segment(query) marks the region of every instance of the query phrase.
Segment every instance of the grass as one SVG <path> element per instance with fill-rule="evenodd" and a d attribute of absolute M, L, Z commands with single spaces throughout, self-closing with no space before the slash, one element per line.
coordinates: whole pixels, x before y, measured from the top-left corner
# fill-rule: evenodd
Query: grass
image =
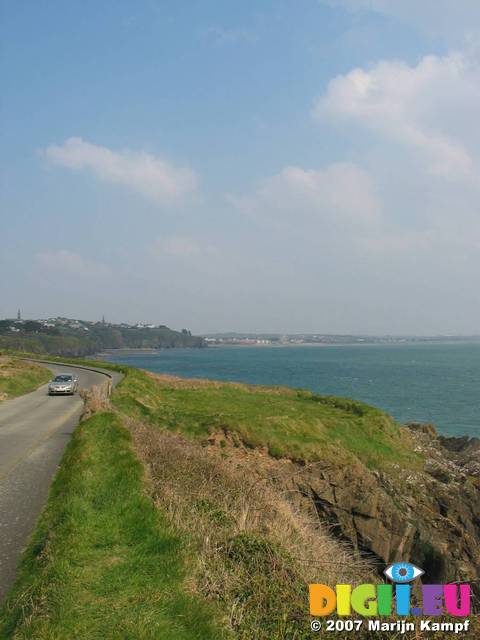
<path fill-rule="evenodd" d="M 305 391 L 173 378 L 169 376 L 153 376 L 139 370 L 129 370 L 117 389 L 113 401 L 115 406 L 132 417 L 187 436 L 194 439 L 204 439 L 214 432 L 227 431 L 250 447 L 266 447 L 271 455 L 304 461 L 327 459 L 348 463 L 358 459 L 370 468 L 379 468 L 397 464 L 405 468 L 420 468 L 423 459 L 414 452 L 410 437 L 385 413 L 360 402 L 320 395 Z"/>
<path fill-rule="evenodd" d="M 0 356 L 0 402 L 4 400 L 10 399 L 33 391 L 42 385 L 48 382 L 51 377 L 51 372 L 44 367 L 17 359 L 17 358 L 6 356 Z"/>
<path fill-rule="evenodd" d="M 214 612 L 185 588 L 188 568 L 181 538 L 175 534 L 145 492 L 143 469 L 132 451 L 130 436 L 113 413 L 99 413 L 82 423 L 75 433 L 51 489 L 48 502 L 23 557 L 17 581 L 0 616 L 0 638 L 20 640 L 35 638 L 46 640 L 69 639 L 110 640 L 214 639 L 222 637 L 212 622 Z"/>
<path fill-rule="evenodd" d="M 54 363 L 69 363 L 75 366 L 76 365 L 109 370 L 122 373 L 127 373 L 130 368 L 126 365 L 122 365 L 90 358 L 69 356 L 53 355 L 45 353 L 29 352 L 20 351 L 13 349 L 1 348 L 0 344 L 0 355 L 8 356 L 12 358 L 29 358 L 33 360 L 39 360 Z"/>
<path fill-rule="evenodd" d="M 131 421 L 130 427 L 138 454 L 149 470 L 155 504 L 184 539 L 188 556 L 195 560 L 190 580 L 196 592 L 207 601 L 217 603 L 223 614 L 223 625 L 230 630 L 236 640 L 299 640 L 311 637 L 308 609 L 308 583 L 320 581 L 330 584 L 369 581 L 370 567 L 332 537 L 313 514 L 304 514 L 293 505 L 285 488 L 296 466 L 284 461 L 267 460 L 255 451 L 246 452 L 232 447 L 225 451 L 218 447 L 207 449 L 199 443 L 146 424 Z M 281 473 L 283 482 L 274 482 L 272 476 Z"/>
<path fill-rule="evenodd" d="M 41 639 L 144 640 L 211 640 L 233 638 L 240 640 L 301 640 L 310 638 L 307 591 L 308 582 L 341 583 L 376 582 L 371 565 L 330 535 L 331 531 L 320 522 L 313 507 L 306 509 L 294 478 L 306 465 L 291 464 L 290 459 L 314 467 L 317 460 L 367 464 L 371 468 L 419 468 L 423 459 L 414 453 L 408 434 L 383 412 L 358 402 L 284 388 L 272 388 L 156 376 L 122 366 L 125 377 L 117 387 L 107 411 L 108 399 L 87 394 L 87 409 L 94 414 L 80 424 L 66 452 L 43 513 L 24 554 L 17 581 L 0 616 L 0 638 L 7 640 Z"/>

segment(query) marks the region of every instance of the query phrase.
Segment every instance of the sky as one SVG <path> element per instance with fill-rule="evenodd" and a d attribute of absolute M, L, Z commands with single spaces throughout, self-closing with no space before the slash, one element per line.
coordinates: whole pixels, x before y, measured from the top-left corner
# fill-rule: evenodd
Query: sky
<path fill-rule="evenodd" d="M 0 276 L 0 317 L 14 317 L 19 307 L 25 317 L 64 316 L 115 322 L 153 322 L 204 334 L 218 331 L 384 334 L 480 334 L 480 2 L 476 0 L 200 0 L 0 0 L 1 93 Z"/>

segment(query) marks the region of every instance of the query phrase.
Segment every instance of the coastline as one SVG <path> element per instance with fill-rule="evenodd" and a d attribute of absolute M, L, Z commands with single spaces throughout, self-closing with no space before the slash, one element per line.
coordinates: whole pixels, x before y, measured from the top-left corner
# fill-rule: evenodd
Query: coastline
<path fill-rule="evenodd" d="M 356 341 L 348 342 L 317 342 L 254 344 L 243 344 L 233 343 L 213 344 L 209 343 L 202 347 L 170 347 L 148 348 L 131 348 L 105 349 L 99 352 L 95 353 L 92 357 L 98 358 L 108 356 L 137 355 L 155 355 L 167 351 L 219 349 L 229 348 L 236 349 L 252 349 L 257 348 L 266 349 L 301 348 L 312 347 L 321 348 L 344 347 L 397 347 L 420 346 L 433 346 L 480 345 L 480 338 L 470 338 L 434 339 L 427 338 L 423 339 L 389 341 L 366 341 L 360 342 Z"/>
<path fill-rule="evenodd" d="M 385 410 L 401 423 L 420 422 L 435 424 L 443 435 L 480 437 L 480 421 L 476 412 L 477 380 L 480 375 L 480 343 L 457 343 L 453 344 L 425 343 L 334 345 L 247 345 L 224 345 L 196 350 L 181 348 L 163 350 L 135 349 L 103 351 L 99 358 L 149 370 L 155 373 L 266 385 L 289 386 L 322 394 L 354 398 Z"/>

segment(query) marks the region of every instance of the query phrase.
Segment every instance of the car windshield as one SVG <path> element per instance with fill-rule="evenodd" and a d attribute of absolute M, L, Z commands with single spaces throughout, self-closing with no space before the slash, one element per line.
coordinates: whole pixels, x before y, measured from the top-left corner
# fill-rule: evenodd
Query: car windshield
<path fill-rule="evenodd" d="M 56 382 L 71 382 L 72 378 L 72 376 L 71 375 L 67 375 L 63 374 L 65 375 L 57 375 L 54 379 L 53 381 Z"/>

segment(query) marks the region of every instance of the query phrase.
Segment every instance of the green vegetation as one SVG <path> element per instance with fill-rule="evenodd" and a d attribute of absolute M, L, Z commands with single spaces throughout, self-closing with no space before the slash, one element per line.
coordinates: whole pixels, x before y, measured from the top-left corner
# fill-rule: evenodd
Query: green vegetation
<path fill-rule="evenodd" d="M 308 601 L 306 580 L 299 572 L 296 563 L 286 551 L 284 547 L 270 536 L 262 535 L 256 531 L 240 532 L 228 540 L 223 548 L 224 571 L 227 575 L 235 576 L 235 586 L 229 596 L 230 601 L 242 603 L 243 607 L 243 619 L 238 626 L 236 637 L 255 640 L 276 638 L 288 640 L 293 637 L 299 640 L 311 638 L 308 610 L 306 605 Z"/>
<path fill-rule="evenodd" d="M 46 354 L 53 354 L 71 357 L 86 355 L 95 353 L 94 346 L 86 339 L 82 337 L 70 336 L 59 336 L 39 334 L 38 335 L 18 334 L 12 335 L 0 335 L 0 349 L 41 355 Z"/>
<path fill-rule="evenodd" d="M 285 485 L 272 483 L 270 476 L 284 464 L 275 462 L 272 470 L 267 457 L 232 447 L 204 447 L 200 443 L 143 423 L 129 423 L 136 451 L 148 469 L 156 505 L 166 516 L 184 540 L 186 555 L 193 560 L 192 583 L 197 593 L 209 602 L 218 603 L 222 616 L 222 626 L 230 630 L 235 640 L 302 640 L 311 637 L 308 609 L 308 583 L 321 581 L 330 584 L 368 581 L 370 575 L 365 564 L 308 518 L 292 507 Z M 294 465 L 287 465 L 286 481 Z"/>
<path fill-rule="evenodd" d="M 0 401 L 19 396 L 32 391 L 48 381 L 51 377 L 51 372 L 41 366 L 10 357 L 0 355 Z"/>
<path fill-rule="evenodd" d="M 132 369 L 126 365 L 112 363 L 101 360 L 84 358 L 71 358 L 47 354 L 38 354 L 31 352 L 23 352 L 7 350 L 3 350 L 4 355 L 14 359 L 21 358 L 28 358 L 39 362 L 58 363 L 60 364 L 65 363 L 70 363 L 74 366 L 84 366 L 88 368 L 97 368 L 114 371 L 124 374 L 128 374 Z M 0 358 L 3 352 L 0 351 Z"/>
<path fill-rule="evenodd" d="M 73 326 L 67 323 L 49 327 L 35 321 L 20 321 L 0 320 L 0 349 L 7 349 L 15 351 L 75 357 L 91 355 L 105 349 L 128 348 L 144 348 L 149 349 L 183 347 L 201 347 L 205 346 L 203 339 L 192 335 L 188 330 L 175 331 L 165 326 L 161 326 L 153 328 L 135 327 L 98 323 L 88 323 L 81 321 Z"/>
<path fill-rule="evenodd" d="M 307 583 L 355 583 L 372 580 L 372 568 L 289 500 L 290 480 L 304 467 L 272 459 L 254 448 L 267 449 L 272 455 L 306 462 L 323 460 L 392 468 L 396 464 L 416 469 L 423 460 L 414 453 L 408 435 L 385 413 L 353 400 L 321 396 L 304 391 L 158 376 L 123 366 L 81 360 L 76 362 L 119 370 L 126 374 L 109 401 L 87 396 L 87 410 L 94 415 L 82 422 L 71 441 L 51 490 L 49 500 L 24 555 L 16 583 L 0 616 L 0 638 L 15 640 L 77 638 L 143 640 L 181 639 L 300 640 L 310 638 Z M 204 446 L 215 435 L 220 446 Z M 142 469 L 148 469 L 148 482 Z"/>
<path fill-rule="evenodd" d="M 99 413 L 81 424 L 73 437 L 51 490 L 49 500 L 21 562 L 19 577 L 0 617 L 0 638 L 51 640 L 73 638 L 108 640 L 155 640 L 212 639 L 221 637 L 210 621 L 213 612 L 185 588 L 186 568 L 182 542 L 175 534 L 144 491 L 142 466 L 135 458 L 128 433 L 113 413 Z"/>
<path fill-rule="evenodd" d="M 237 437 L 247 446 L 256 447 L 266 446 L 272 456 L 309 461 L 333 458 L 337 461 L 353 462 L 356 457 L 372 469 L 396 463 L 409 468 L 419 468 L 422 459 L 414 452 L 409 436 L 385 413 L 362 403 L 351 400 L 322 396 L 305 391 L 193 380 L 183 380 L 165 376 L 154 377 L 138 370 L 130 370 L 113 397 L 115 406 L 130 416 L 190 437 L 204 439 L 213 432 L 225 430 Z"/>

